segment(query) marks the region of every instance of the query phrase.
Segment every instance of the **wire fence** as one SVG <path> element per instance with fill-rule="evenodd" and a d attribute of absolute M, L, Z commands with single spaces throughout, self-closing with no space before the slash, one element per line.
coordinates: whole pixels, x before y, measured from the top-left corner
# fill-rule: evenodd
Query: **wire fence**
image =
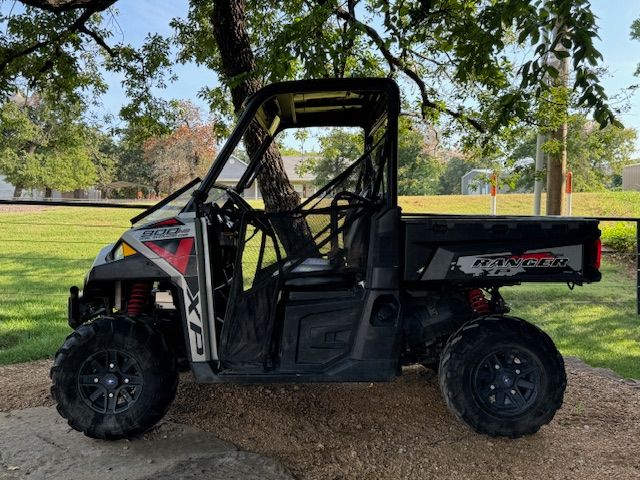
<path fill-rule="evenodd" d="M 5 302 L 58 298 L 54 302 L 63 302 L 62 298 L 68 296 L 68 287 L 81 283 L 99 250 L 108 244 L 115 243 L 123 232 L 130 227 L 128 217 L 135 214 L 132 209 L 140 210 L 149 206 L 143 204 L 92 202 L 34 202 L 0 200 L 0 205 L 51 207 L 32 211 L 21 209 L 3 209 L 0 214 L 0 311 Z M 640 315 L 640 257 L 637 252 L 614 252 L 605 250 L 603 254 L 603 279 L 599 284 L 600 297 L 564 296 L 558 295 L 553 304 L 594 304 L 611 305 L 632 300 L 636 302 L 636 310 Z M 549 300 L 527 295 L 515 295 L 514 302 L 525 301 L 531 304 L 545 304 Z M 612 217 L 598 218 L 604 221 L 632 221 L 639 225 L 639 219 Z M 531 288 L 548 289 L 557 285 L 541 284 Z"/>

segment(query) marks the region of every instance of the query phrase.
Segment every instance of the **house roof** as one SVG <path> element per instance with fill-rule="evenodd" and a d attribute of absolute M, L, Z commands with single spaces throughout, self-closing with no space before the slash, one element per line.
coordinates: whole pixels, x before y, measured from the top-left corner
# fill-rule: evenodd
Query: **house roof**
<path fill-rule="evenodd" d="M 480 175 L 485 175 L 490 174 L 493 172 L 489 169 L 472 169 L 462 176 L 461 178 L 464 179 L 471 177 L 473 178 Z"/>
<path fill-rule="evenodd" d="M 240 159 L 232 155 L 227 162 L 220 173 L 219 180 L 224 181 L 236 181 L 241 178 L 247 168 L 247 163 Z M 303 158 L 300 156 L 283 156 L 282 158 L 286 174 L 291 181 L 313 181 L 315 177 L 312 173 L 308 172 L 303 175 L 299 175 L 296 168 Z"/>
<path fill-rule="evenodd" d="M 283 156 L 282 158 L 285 170 L 290 180 L 298 180 L 313 181 L 315 177 L 312 172 L 307 172 L 303 175 L 300 175 L 297 171 L 297 167 L 304 158 L 301 156 Z"/>

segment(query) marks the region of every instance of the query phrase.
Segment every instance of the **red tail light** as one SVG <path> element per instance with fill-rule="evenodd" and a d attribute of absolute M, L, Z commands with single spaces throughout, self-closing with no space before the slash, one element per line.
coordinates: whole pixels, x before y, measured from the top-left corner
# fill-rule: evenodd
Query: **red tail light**
<path fill-rule="evenodd" d="M 602 245 L 601 240 L 600 238 L 596 240 L 595 245 L 595 254 L 596 254 L 595 258 L 594 267 L 597 269 L 599 269 L 601 265 L 602 255 Z"/>

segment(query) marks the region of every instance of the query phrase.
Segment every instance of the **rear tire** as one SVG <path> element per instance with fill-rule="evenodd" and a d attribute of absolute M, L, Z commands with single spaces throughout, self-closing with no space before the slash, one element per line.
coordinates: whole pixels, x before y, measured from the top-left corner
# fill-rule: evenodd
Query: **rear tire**
<path fill-rule="evenodd" d="M 514 438 L 535 433 L 541 426 L 550 422 L 562 404 L 566 383 L 566 377 L 563 359 L 549 336 L 537 327 L 519 318 L 504 316 L 487 316 L 470 321 L 461 327 L 449 340 L 441 356 L 439 371 L 439 382 L 447 406 L 457 417 L 477 432 L 493 436 L 504 436 Z"/>
<path fill-rule="evenodd" d="M 125 317 L 101 317 L 79 327 L 68 337 L 56 355 L 50 375 L 52 380 L 51 392 L 61 416 L 67 419 L 70 426 L 90 437 L 102 439 L 118 439 L 138 435 L 155 425 L 166 413 L 175 395 L 178 379 L 175 357 L 160 334 L 148 324 Z"/>

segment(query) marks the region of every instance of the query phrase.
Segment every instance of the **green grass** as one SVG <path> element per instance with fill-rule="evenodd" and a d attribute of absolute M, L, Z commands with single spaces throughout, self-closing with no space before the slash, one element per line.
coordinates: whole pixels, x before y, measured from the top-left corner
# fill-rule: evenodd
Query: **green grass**
<path fill-rule="evenodd" d="M 2 247 L 0 254 L 0 365 L 43 358 L 53 354 L 69 331 L 66 321 L 66 304 L 69 285 L 80 285 L 96 254 L 104 245 L 114 242 L 129 225 L 128 219 L 136 214 L 136 210 L 70 208 L 50 207 L 36 212 L 0 213 L 0 243 Z M 592 365 L 610 368 L 625 376 L 640 378 L 640 319 L 635 312 L 635 282 L 629 256 L 626 261 L 603 262 L 603 282 L 570 290 L 564 285 L 527 285 L 504 289 L 504 296 L 511 305 L 514 314 L 537 323 L 552 336 L 563 353 L 580 357 Z M 599 216 L 640 216 L 640 192 L 604 192 L 574 194 L 574 213 L 578 215 Z M 436 196 L 430 197 L 401 197 L 400 202 L 404 210 L 416 212 L 486 214 L 489 210 L 489 199 L 485 196 Z M 530 214 L 532 195 L 503 195 L 498 198 L 498 214 Z"/>
<path fill-rule="evenodd" d="M 613 261 L 605 256 L 602 267 L 603 278 L 601 282 L 583 286 L 570 290 L 566 285 L 546 284 L 528 284 L 502 289 L 502 293 L 512 309 L 512 314 L 526 319 L 538 325 L 552 337 L 563 354 L 577 356 L 593 366 L 610 368 L 625 377 L 640 378 L 640 316 L 636 314 L 635 280 L 629 267 L 618 260 Z"/>
<path fill-rule="evenodd" d="M 128 219 L 136 214 L 138 210 L 67 208 L 48 207 L 40 212 L 0 212 L 0 244 L 2 248 L 0 255 L 0 365 L 42 358 L 54 354 L 69 330 L 66 321 L 66 306 L 69 286 L 81 285 L 84 277 L 98 251 L 107 244 L 116 241 L 129 224 Z"/>

